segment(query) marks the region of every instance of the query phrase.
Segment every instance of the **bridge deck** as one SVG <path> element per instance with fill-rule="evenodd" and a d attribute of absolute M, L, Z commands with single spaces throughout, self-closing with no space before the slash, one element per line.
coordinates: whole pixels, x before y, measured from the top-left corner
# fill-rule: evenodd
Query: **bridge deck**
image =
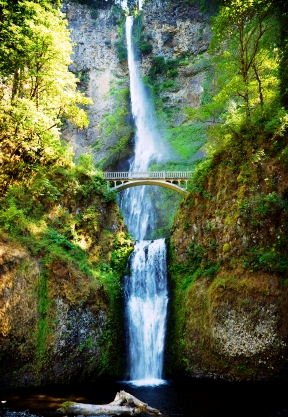
<path fill-rule="evenodd" d="M 186 180 L 190 179 L 192 175 L 192 171 L 177 171 L 173 172 L 167 171 L 161 171 L 159 172 L 103 172 L 104 179 L 109 180 L 128 180 L 151 179 L 158 179 L 169 180 L 173 179 L 176 180 Z"/>

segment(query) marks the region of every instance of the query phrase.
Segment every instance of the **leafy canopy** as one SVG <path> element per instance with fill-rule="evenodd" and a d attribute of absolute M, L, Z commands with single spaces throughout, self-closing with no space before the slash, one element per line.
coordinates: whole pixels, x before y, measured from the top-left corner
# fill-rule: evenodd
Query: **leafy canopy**
<path fill-rule="evenodd" d="M 230 0 L 223 2 L 218 15 L 212 19 L 213 36 L 210 48 L 214 65 L 214 76 L 210 86 L 213 98 L 209 102 L 202 106 L 201 110 L 188 109 L 188 114 L 193 118 L 214 122 L 210 130 L 210 135 L 219 145 L 232 140 L 242 140 L 244 129 L 251 139 L 261 133 L 267 136 L 273 135 L 275 131 L 281 129 L 284 114 L 280 107 L 279 88 L 279 52 L 276 44 L 279 31 L 279 26 L 275 11 L 273 0 Z"/>
<path fill-rule="evenodd" d="M 0 175 L 0 191 L 4 192 L 11 183 L 28 178 L 37 170 L 39 165 L 44 166 L 56 162 L 60 164 L 71 158 L 70 152 L 61 143 L 59 128 L 63 123 L 64 118 L 73 121 L 80 129 L 88 125 L 88 119 L 82 106 L 92 102 L 82 94 L 76 91 L 77 79 L 67 68 L 71 62 L 72 47 L 67 28 L 67 23 L 58 7 L 58 1 L 28 1 L 24 0 L 13 3 L 6 1 L 0 2 L 0 13 L 2 17 L 0 24 L 0 53 L 2 58 L 0 64 L 0 163 L 2 168 Z"/>

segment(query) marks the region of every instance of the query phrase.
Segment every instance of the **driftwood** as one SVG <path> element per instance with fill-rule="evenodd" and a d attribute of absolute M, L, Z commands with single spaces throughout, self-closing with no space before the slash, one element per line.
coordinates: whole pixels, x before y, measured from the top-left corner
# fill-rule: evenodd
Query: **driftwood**
<path fill-rule="evenodd" d="M 85 404 L 81 403 L 67 402 L 63 403 L 60 409 L 57 410 L 57 412 L 62 414 L 77 415 L 110 416 L 115 416 L 128 415 L 133 416 L 142 413 L 154 416 L 162 416 L 161 412 L 157 409 L 150 407 L 148 404 L 144 403 L 132 395 L 122 390 L 116 394 L 114 401 L 108 404 L 100 405 Z"/>

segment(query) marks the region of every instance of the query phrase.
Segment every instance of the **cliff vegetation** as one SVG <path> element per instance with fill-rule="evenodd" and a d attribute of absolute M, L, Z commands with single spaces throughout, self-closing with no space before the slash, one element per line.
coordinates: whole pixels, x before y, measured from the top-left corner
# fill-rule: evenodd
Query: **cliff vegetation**
<path fill-rule="evenodd" d="M 182 203 L 173 226 L 170 244 L 170 270 L 172 293 L 169 344 L 169 363 L 174 363 L 170 370 L 181 369 L 191 375 L 217 377 L 229 379 L 271 379 L 285 376 L 287 369 L 287 328 L 288 255 L 287 251 L 288 217 L 287 111 L 287 90 L 284 86 L 287 74 L 287 5 L 281 2 L 255 0 L 249 2 L 233 1 L 220 3 L 219 13 L 212 19 L 213 35 L 209 49 L 213 71 L 208 90 L 209 95 L 199 108 L 187 108 L 188 118 L 208 125 L 207 157 L 196 169 L 190 187 L 189 194 Z"/>
<path fill-rule="evenodd" d="M 126 230 L 114 200 L 115 196 L 109 192 L 100 172 L 96 170 L 91 155 L 83 155 L 75 163 L 70 146 L 64 143 L 60 135 L 61 127 L 69 121 L 81 129 L 88 125 L 88 118 L 83 108 L 92 101 L 76 89 L 78 79 L 68 70 L 72 48 L 66 21 L 57 1 L 30 1 L 3 2 L 0 7 L 1 62 L 0 67 L 0 131 L 0 272 L 0 362 L 1 372 L 0 383 L 3 387 L 73 381 L 100 375 L 121 375 L 125 366 L 118 354 L 122 341 L 121 277 L 124 273 L 128 256 L 134 245 Z"/>

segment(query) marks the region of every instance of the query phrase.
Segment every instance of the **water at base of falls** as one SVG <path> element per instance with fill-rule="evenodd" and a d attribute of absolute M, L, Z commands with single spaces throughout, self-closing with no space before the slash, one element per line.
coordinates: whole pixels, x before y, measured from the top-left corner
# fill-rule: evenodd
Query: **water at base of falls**
<path fill-rule="evenodd" d="M 163 383 L 162 376 L 164 349 L 167 305 L 168 301 L 167 280 L 166 247 L 164 238 L 153 241 L 147 241 L 143 240 L 136 243 L 134 251 L 130 259 L 130 274 L 125 277 L 125 297 L 127 326 L 128 330 L 129 363 L 131 383 L 135 385 L 158 385 Z"/>

